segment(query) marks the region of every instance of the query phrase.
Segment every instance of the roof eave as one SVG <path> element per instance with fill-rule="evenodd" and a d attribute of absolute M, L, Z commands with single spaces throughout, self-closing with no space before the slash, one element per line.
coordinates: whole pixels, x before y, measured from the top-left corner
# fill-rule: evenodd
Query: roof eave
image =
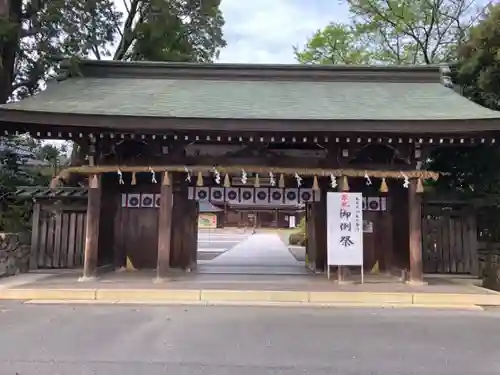
<path fill-rule="evenodd" d="M 152 132 L 175 131 L 227 131 L 250 132 L 318 132 L 326 133 L 330 132 L 361 133 L 365 132 L 384 133 L 400 133 L 415 134 L 438 133 L 461 134 L 483 132 L 500 132 L 500 113 L 498 118 L 458 119 L 424 119 L 416 120 L 394 119 L 344 119 L 340 120 L 328 119 L 249 119 L 227 118 L 190 118 L 112 115 L 63 113 L 34 111 L 0 108 L 0 129 L 26 131 L 40 131 L 59 128 L 64 129 L 73 128 L 82 131 L 91 131 L 125 132 L 136 133 L 140 124 L 140 131 L 145 133 Z"/>

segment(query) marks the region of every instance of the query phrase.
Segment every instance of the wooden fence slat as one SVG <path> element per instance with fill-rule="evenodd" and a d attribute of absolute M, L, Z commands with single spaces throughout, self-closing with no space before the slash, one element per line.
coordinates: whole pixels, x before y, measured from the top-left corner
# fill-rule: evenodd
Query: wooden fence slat
<path fill-rule="evenodd" d="M 77 221 L 76 242 L 77 246 L 76 247 L 75 256 L 74 261 L 75 259 L 75 266 L 79 266 L 83 265 L 83 251 L 84 247 L 85 225 L 85 219 L 86 215 L 82 213 L 77 213 Z"/>
<path fill-rule="evenodd" d="M 52 268 L 52 261 L 54 254 L 54 245 L 55 223 L 55 219 L 52 212 L 49 212 L 49 216 L 47 222 L 47 237 L 45 257 L 45 267 L 48 268 Z"/>
<path fill-rule="evenodd" d="M 464 219 L 465 218 L 461 217 L 457 219 L 455 225 L 455 242 L 457 250 L 458 255 L 456 273 L 465 273 L 465 262 L 467 249 L 464 246 L 463 241 L 464 223 Z"/>
<path fill-rule="evenodd" d="M 61 247 L 62 227 L 62 212 L 55 212 L 54 229 L 53 251 L 52 264 L 52 268 L 59 268 L 60 262 Z"/>
<path fill-rule="evenodd" d="M 70 268 L 74 267 L 75 263 L 75 254 L 77 245 L 76 241 L 77 223 L 77 214 L 73 212 L 69 214 L 68 239 L 67 263 L 67 266 Z"/>
<path fill-rule="evenodd" d="M 449 245 L 449 271 L 450 273 L 454 273 L 456 272 L 457 264 L 457 250 L 455 240 L 455 223 L 456 219 L 454 217 L 450 217 L 448 221 Z"/>
<path fill-rule="evenodd" d="M 40 233 L 39 237 L 38 260 L 38 267 L 43 268 L 45 268 L 46 264 L 45 263 L 46 245 L 47 241 L 47 223 L 48 219 L 47 216 L 48 216 L 46 211 L 42 211 L 41 214 L 40 221 L 39 225 L 40 225 L 39 231 Z"/>
<path fill-rule="evenodd" d="M 468 219 L 469 224 L 468 229 L 468 233 L 467 235 L 469 239 L 470 253 L 470 257 L 471 261 L 470 266 L 470 273 L 475 276 L 479 276 L 479 268 L 478 261 L 479 263 L 478 254 L 478 245 L 476 219 L 474 215 L 470 215 Z"/>
<path fill-rule="evenodd" d="M 445 262 L 444 251 L 446 242 L 445 239 L 445 233 L 443 229 L 443 224 L 444 218 L 440 217 L 438 222 L 437 235 L 438 239 L 439 239 L 437 252 L 438 258 L 437 256 L 438 262 L 438 272 L 440 273 L 444 273 L 445 271 Z"/>
<path fill-rule="evenodd" d="M 464 250 L 464 273 L 472 273 L 471 262 L 472 264 L 472 258 L 471 260 L 473 250 L 471 249 L 471 245 L 469 235 L 470 225 L 469 218 L 467 217 L 463 219 L 462 226 L 462 243 Z"/>
<path fill-rule="evenodd" d="M 429 233 L 429 221 L 427 215 L 424 215 L 422 219 L 422 256 L 423 268 L 425 273 L 429 273 L 432 265 L 431 258 L 430 248 L 431 240 L 428 235 L 423 235 Z"/>
<path fill-rule="evenodd" d="M 62 214 L 62 228 L 61 243 L 60 260 L 59 267 L 64 268 L 68 268 L 67 259 L 68 261 L 68 248 L 69 226 L 69 217 L 70 213 L 64 212 Z"/>
<path fill-rule="evenodd" d="M 29 268 L 33 270 L 38 268 L 38 258 L 40 242 L 40 203 L 34 203 L 33 207 L 32 224 L 32 228 L 30 249 L 30 253 Z"/>

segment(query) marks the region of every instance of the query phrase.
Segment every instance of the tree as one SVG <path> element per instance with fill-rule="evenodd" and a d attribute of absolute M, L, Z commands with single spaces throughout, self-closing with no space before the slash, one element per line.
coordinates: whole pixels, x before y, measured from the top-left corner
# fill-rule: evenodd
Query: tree
<path fill-rule="evenodd" d="M 85 58 L 92 57 L 99 59 L 112 56 L 116 60 L 192 61 L 197 62 L 210 62 L 217 58 L 220 49 L 226 45 L 222 35 L 223 17 L 219 8 L 220 0 L 35 0 L 0 0 L 0 103 L 5 103 L 9 98 L 20 99 L 38 92 L 43 86 L 44 81 L 56 70 L 61 57 Z M 115 6 L 115 1 L 124 1 L 126 13 L 122 24 L 122 15 Z M 112 47 L 116 47 L 114 53 L 111 52 Z"/>
<path fill-rule="evenodd" d="M 475 24 L 484 10 L 484 7 L 476 7 L 476 0 L 347 0 L 354 24 L 359 30 L 364 32 L 364 36 L 369 42 L 372 52 L 376 54 L 378 61 L 385 63 L 410 64 L 431 64 L 455 61 L 457 48 L 464 40 L 470 27 Z"/>
<path fill-rule="evenodd" d="M 462 44 L 458 51 L 459 61 L 457 65 L 457 82 L 462 86 L 464 95 L 477 103 L 495 110 L 500 110 L 500 4 L 488 8 L 481 20 L 476 26 L 471 29 L 468 35 L 468 39 Z"/>
<path fill-rule="evenodd" d="M 373 55 L 368 51 L 366 43 L 364 43 L 357 29 L 349 25 L 335 23 L 331 23 L 323 29 L 316 31 L 301 50 L 297 47 L 294 47 L 295 56 L 298 62 L 302 64 L 368 64 L 373 62 Z"/>
<path fill-rule="evenodd" d="M 14 194 L 19 186 L 48 186 L 51 177 L 49 173 L 44 173 L 46 169 L 52 169 L 52 165 L 57 160 L 59 161 L 64 153 L 64 148 L 58 148 L 52 145 L 42 145 L 42 143 L 26 136 L 17 136 L 13 137 L 0 138 L 0 230 L 9 231 L 14 231 L 21 230 L 26 227 L 29 220 L 31 209 L 29 202 L 17 201 Z M 48 168 L 44 168 L 45 164 L 46 161 Z"/>
<path fill-rule="evenodd" d="M 500 110 L 500 4 L 488 8 L 478 24 L 470 29 L 466 40 L 458 50 L 459 60 L 455 68 L 457 81 L 463 89 L 464 95 L 479 104 L 495 110 Z M 496 251 L 493 244 L 500 241 L 500 225 L 498 221 L 500 214 L 500 173 L 496 167 L 500 158 L 498 147 L 485 149 L 481 154 L 471 158 L 466 158 L 470 163 L 456 167 L 466 172 L 460 174 L 469 180 L 468 184 L 475 184 L 474 196 L 481 196 L 483 203 L 478 215 L 483 228 L 483 239 L 487 241 L 488 250 L 487 254 L 486 271 L 483 284 L 487 287 L 500 290 L 500 264 L 494 265 L 493 256 Z M 457 160 L 454 156 L 447 158 L 442 154 L 442 163 L 445 167 L 453 163 L 452 159 Z"/>
<path fill-rule="evenodd" d="M 4 103 L 10 98 L 19 99 L 35 93 L 41 89 L 44 81 L 56 69 L 60 56 L 87 57 L 91 53 L 98 55 L 110 54 L 109 48 L 115 37 L 114 31 L 119 23 L 121 15 L 115 8 L 113 0 L 0 0 L 0 53 L 1 57 L 0 74 L 0 102 Z"/>
<path fill-rule="evenodd" d="M 227 45 L 221 32 L 224 21 L 220 8 L 220 0 L 188 0 L 176 1 L 154 0 L 145 1 L 139 0 L 123 0 L 126 8 L 125 22 L 118 32 L 120 36 L 120 41 L 113 58 L 117 60 L 181 61 L 198 62 L 212 62 L 218 57 L 220 49 Z"/>
<path fill-rule="evenodd" d="M 353 25 L 330 25 L 314 34 L 300 55 L 296 55 L 299 62 L 309 63 L 362 63 L 401 64 L 435 64 L 444 62 L 449 63 L 456 60 L 457 49 L 464 41 L 471 26 L 475 25 L 486 8 L 475 6 L 476 0 L 347 0 Z M 330 61 L 328 57 L 334 57 L 335 62 Z"/>

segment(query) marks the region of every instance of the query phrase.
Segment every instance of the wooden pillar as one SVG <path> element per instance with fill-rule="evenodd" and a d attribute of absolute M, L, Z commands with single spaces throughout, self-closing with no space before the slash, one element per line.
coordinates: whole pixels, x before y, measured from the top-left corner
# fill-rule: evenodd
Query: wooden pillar
<path fill-rule="evenodd" d="M 324 272 L 327 268 L 327 200 L 327 188 L 323 183 L 321 191 L 317 192 L 321 194 L 321 200 L 313 204 L 316 205 L 315 216 L 315 226 L 314 224 L 316 243 L 316 269 Z"/>
<path fill-rule="evenodd" d="M 189 201 L 191 209 L 190 212 L 191 213 L 190 218 L 190 222 L 191 234 L 190 239 L 191 249 L 190 247 L 191 253 L 191 259 L 190 268 L 194 271 L 197 267 L 198 243 L 198 220 L 199 210 L 198 201 L 194 200 Z"/>
<path fill-rule="evenodd" d="M 189 253 L 186 257 L 186 238 L 187 234 L 186 221 L 189 214 L 188 201 L 188 187 L 184 182 L 184 178 L 179 173 L 174 173 L 172 182 L 173 186 L 173 194 L 172 217 L 177 218 L 171 222 L 171 249 L 170 266 L 173 268 L 187 268 L 189 264 Z"/>
<path fill-rule="evenodd" d="M 96 277 L 98 255 L 99 233 L 100 222 L 101 200 L 102 191 L 101 186 L 101 176 L 96 174 L 89 176 L 89 181 L 88 198 L 86 218 L 86 233 L 85 238 L 84 261 L 83 276 L 82 280 Z"/>
<path fill-rule="evenodd" d="M 410 184 L 408 190 L 409 232 L 409 255 L 410 263 L 409 282 L 414 283 L 423 283 L 422 252 L 422 218 L 421 197 L 417 191 L 417 180 L 413 179 Z"/>
<path fill-rule="evenodd" d="M 307 267 L 314 272 L 316 272 L 316 252 L 317 254 L 315 240 L 314 232 L 315 234 L 314 227 L 314 216 L 313 203 L 307 203 L 306 206 L 306 229 L 305 227 L 307 237 L 306 248 L 307 259 L 308 261 Z"/>
<path fill-rule="evenodd" d="M 157 267 L 157 278 L 160 279 L 167 276 L 170 266 L 171 240 L 172 208 L 172 203 L 173 199 L 171 181 L 172 183 L 172 177 L 170 172 L 165 172 L 162 181 L 160 195 L 160 203 L 158 221 L 158 244 Z"/>
<path fill-rule="evenodd" d="M 196 269 L 197 257 L 197 214 L 198 212 L 197 201 L 193 200 L 188 200 L 186 196 L 184 202 L 185 211 L 182 219 L 183 223 L 182 229 L 181 252 L 180 262 L 179 267 L 185 270 Z"/>

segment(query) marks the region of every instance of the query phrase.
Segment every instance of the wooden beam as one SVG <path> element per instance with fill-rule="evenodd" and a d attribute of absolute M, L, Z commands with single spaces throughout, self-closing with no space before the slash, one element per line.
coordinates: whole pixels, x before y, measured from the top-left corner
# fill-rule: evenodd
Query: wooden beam
<path fill-rule="evenodd" d="M 421 214 L 422 208 L 421 195 L 417 191 L 417 179 L 412 179 L 408 189 L 408 203 L 409 225 L 409 255 L 410 263 L 409 282 L 418 284 L 423 282 L 422 251 L 422 219 Z"/>
<path fill-rule="evenodd" d="M 84 251 L 84 262 L 83 277 L 81 280 L 95 278 L 97 270 L 98 248 L 99 229 L 101 205 L 101 198 L 102 192 L 100 175 L 95 174 L 90 176 L 89 181 L 88 198 L 86 220 L 85 248 Z"/>
<path fill-rule="evenodd" d="M 160 202 L 158 224 L 158 247 L 157 270 L 157 278 L 161 279 L 167 276 L 170 266 L 171 240 L 172 214 L 173 195 L 172 192 L 172 174 L 169 172 L 165 172 L 163 178 L 160 194 Z"/>

